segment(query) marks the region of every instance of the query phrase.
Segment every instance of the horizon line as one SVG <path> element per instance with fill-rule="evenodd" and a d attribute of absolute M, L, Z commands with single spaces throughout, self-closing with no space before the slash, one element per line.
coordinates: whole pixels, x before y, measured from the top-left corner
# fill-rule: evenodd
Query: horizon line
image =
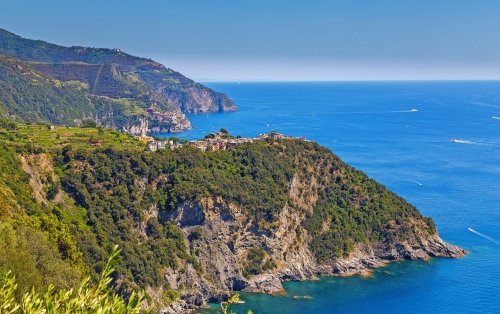
<path fill-rule="evenodd" d="M 268 82 L 299 83 L 315 83 L 338 82 L 500 82 L 500 78 L 496 79 L 379 79 L 377 80 L 363 79 L 355 80 L 357 79 L 335 80 L 273 80 L 269 79 L 241 80 L 234 79 L 224 80 L 213 79 L 203 78 L 192 78 L 193 81 L 201 83 L 264 83 Z"/>

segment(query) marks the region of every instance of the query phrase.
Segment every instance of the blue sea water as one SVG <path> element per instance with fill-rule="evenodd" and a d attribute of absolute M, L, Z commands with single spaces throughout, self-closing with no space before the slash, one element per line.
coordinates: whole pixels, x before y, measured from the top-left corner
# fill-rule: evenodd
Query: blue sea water
<path fill-rule="evenodd" d="M 471 254 L 459 259 L 434 258 L 429 261 L 403 261 L 375 270 L 373 277 L 366 278 L 356 277 L 345 278 L 323 277 L 318 281 L 292 282 L 285 283 L 286 294 L 274 296 L 242 293 L 243 304 L 232 307 L 240 314 L 251 308 L 256 313 L 290 314 L 301 313 L 500 313 L 500 120 L 493 117 L 500 117 L 500 82 L 349 82 L 301 83 L 208 83 L 209 87 L 228 94 L 240 108 L 234 113 L 189 115 L 195 130 L 178 134 L 180 138 L 200 139 L 207 133 L 225 127 L 233 134 L 251 137 L 274 130 L 289 135 L 304 136 L 329 148 L 349 164 L 363 171 L 416 206 L 423 214 L 434 219 L 440 235 L 444 240 L 468 250 Z M 311 299 L 292 300 L 293 295 L 310 295 Z"/>

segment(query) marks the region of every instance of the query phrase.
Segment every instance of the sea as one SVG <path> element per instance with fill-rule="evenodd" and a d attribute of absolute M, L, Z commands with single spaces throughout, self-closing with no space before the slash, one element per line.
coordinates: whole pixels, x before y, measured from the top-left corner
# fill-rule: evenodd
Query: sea
<path fill-rule="evenodd" d="M 470 251 L 468 255 L 459 259 L 433 258 L 428 261 L 408 261 L 396 262 L 375 270 L 372 277 L 320 277 L 318 281 L 284 282 L 285 293 L 276 295 L 241 293 L 241 299 L 246 303 L 233 306 L 232 311 L 245 314 L 249 308 L 255 313 L 289 314 L 310 313 L 500 313 L 500 81 L 413 81 L 409 82 L 299 82 L 205 83 L 208 87 L 227 94 L 237 105 L 240 111 L 229 113 L 193 114 L 188 116 L 195 128 L 187 132 L 162 135 L 191 139 L 202 139 L 207 133 L 226 128 L 231 134 L 252 137 L 275 130 L 286 135 L 303 136 L 329 148 L 347 163 L 364 172 L 417 207 L 422 214 L 433 218 L 442 239 Z M 197 313 L 215 313 L 205 308 Z"/>

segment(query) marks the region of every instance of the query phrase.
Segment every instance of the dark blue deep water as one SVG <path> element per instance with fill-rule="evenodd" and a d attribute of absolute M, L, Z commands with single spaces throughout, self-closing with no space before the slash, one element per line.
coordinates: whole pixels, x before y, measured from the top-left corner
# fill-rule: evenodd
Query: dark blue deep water
<path fill-rule="evenodd" d="M 349 164 L 363 171 L 412 203 L 425 215 L 434 219 L 440 235 L 444 240 L 469 250 L 470 254 L 460 259 L 433 258 L 429 262 L 415 261 L 398 262 L 377 270 L 371 278 L 352 277 L 348 278 L 322 277 L 320 281 L 294 282 L 285 283 L 286 294 L 277 296 L 242 294 L 245 304 L 233 307 L 239 314 L 250 308 L 256 313 L 290 314 L 301 313 L 500 313 L 500 120 L 493 117 L 500 117 L 500 82 L 333 82 L 325 83 L 208 83 L 209 87 L 228 94 L 240 108 L 236 113 L 189 115 L 195 129 L 178 135 L 182 138 L 194 139 L 201 138 L 207 133 L 225 127 L 233 134 L 248 137 L 273 130 L 289 135 L 304 136 L 329 148 Z M 294 300 L 294 295 L 310 295 L 312 299 Z"/>

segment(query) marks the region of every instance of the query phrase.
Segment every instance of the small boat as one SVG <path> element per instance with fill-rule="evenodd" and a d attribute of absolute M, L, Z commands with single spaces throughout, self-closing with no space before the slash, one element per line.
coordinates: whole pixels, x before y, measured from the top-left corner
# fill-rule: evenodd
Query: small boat
<path fill-rule="evenodd" d="M 411 109 L 410 111 L 413 112 L 417 112 L 419 110 L 415 109 Z"/>
<path fill-rule="evenodd" d="M 455 138 L 453 138 L 452 137 L 451 142 L 457 142 L 459 141 Z"/>

